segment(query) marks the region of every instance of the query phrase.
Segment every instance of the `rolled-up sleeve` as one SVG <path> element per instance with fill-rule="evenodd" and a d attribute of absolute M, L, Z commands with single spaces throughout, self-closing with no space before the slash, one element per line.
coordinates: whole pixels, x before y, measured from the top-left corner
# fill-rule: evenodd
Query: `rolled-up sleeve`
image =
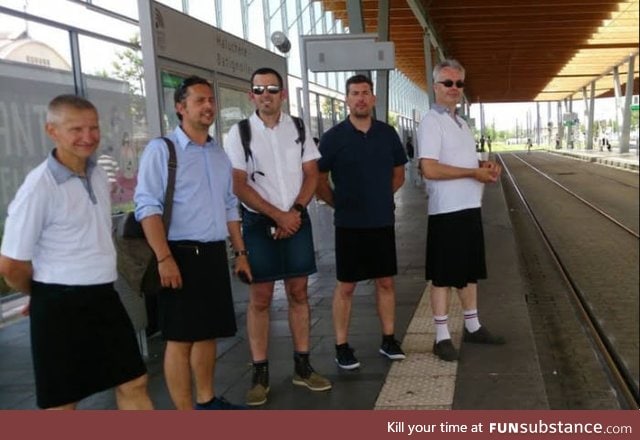
<path fill-rule="evenodd" d="M 226 216 L 227 222 L 234 221 L 238 221 L 241 219 L 240 217 L 238 200 L 236 196 L 233 191 L 233 182 L 232 178 L 231 169 L 229 171 L 229 177 L 227 181 L 227 188 L 225 200 Z"/>
<path fill-rule="evenodd" d="M 164 199 L 168 175 L 167 167 L 168 155 L 167 149 L 162 140 L 153 139 L 145 148 L 140 160 L 137 180 L 137 184 L 134 196 L 135 208 L 135 217 L 139 221 L 152 215 L 162 215 L 164 208 Z"/>

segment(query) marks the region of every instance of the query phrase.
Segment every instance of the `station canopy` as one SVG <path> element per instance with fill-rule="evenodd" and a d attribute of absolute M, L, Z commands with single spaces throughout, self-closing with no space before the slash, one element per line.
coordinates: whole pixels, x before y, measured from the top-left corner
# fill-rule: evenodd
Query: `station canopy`
<path fill-rule="evenodd" d="M 576 95 L 582 97 L 582 89 L 596 79 L 596 97 L 614 96 L 612 68 L 618 65 L 623 95 L 626 87 L 629 56 L 635 53 L 634 94 L 638 94 L 639 0 L 389 0 L 389 39 L 395 43 L 397 68 L 423 89 L 427 87 L 424 57 L 424 24 L 431 30 L 439 48 L 432 48 L 433 59 L 438 61 L 438 51 L 461 62 L 466 70 L 465 93 L 470 102 L 507 102 L 556 101 Z M 377 33 L 378 19 L 378 0 L 361 0 L 365 29 L 366 33 Z M 317 0 L 348 28 L 349 24 L 346 0 Z M 422 14 L 425 19 L 420 21 L 415 14 Z"/>

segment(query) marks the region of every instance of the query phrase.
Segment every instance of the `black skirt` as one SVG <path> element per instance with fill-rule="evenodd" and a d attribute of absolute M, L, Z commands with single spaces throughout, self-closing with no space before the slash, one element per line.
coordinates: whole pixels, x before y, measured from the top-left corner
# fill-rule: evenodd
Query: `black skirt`
<path fill-rule="evenodd" d="M 50 408 L 76 402 L 90 395 L 130 381 L 146 373 L 146 368 L 139 350 L 134 329 L 125 309 L 111 283 L 93 286 L 68 286 L 33 282 L 30 306 L 31 345 L 35 375 L 37 403 L 40 408 Z"/>
<path fill-rule="evenodd" d="M 346 228 L 336 227 L 335 234 L 335 247 L 337 280 L 343 282 L 356 282 L 364 280 L 394 276 L 397 272 L 397 261 L 394 226 L 367 229 L 363 228 Z"/>
<path fill-rule="evenodd" d="M 173 241 L 169 243 L 174 258 L 180 270 L 183 283 L 182 289 L 163 289 L 158 295 L 159 325 L 163 339 L 173 341 L 190 342 L 234 336 L 237 331 L 225 241 L 206 243 L 191 241 Z"/>
<path fill-rule="evenodd" d="M 475 208 L 449 213 L 428 216 L 425 274 L 426 280 L 431 280 L 433 285 L 439 287 L 448 287 L 463 288 L 469 283 L 476 283 L 480 279 L 485 279 L 487 275 L 486 271 L 484 241 L 481 213 L 481 208 Z"/>

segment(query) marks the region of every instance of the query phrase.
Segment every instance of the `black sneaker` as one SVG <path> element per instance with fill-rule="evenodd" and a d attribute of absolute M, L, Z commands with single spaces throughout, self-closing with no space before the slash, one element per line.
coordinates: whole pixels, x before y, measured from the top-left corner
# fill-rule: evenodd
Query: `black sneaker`
<path fill-rule="evenodd" d="M 434 341 L 433 349 L 433 353 L 437 356 L 442 360 L 450 362 L 457 360 L 459 356 L 458 352 L 453 345 L 451 339 L 445 339 L 437 343 Z"/>
<path fill-rule="evenodd" d="M 336 345 L 336 356 L 335 360 L 338 366 L 343 369 L 349 370 L 356 369 L 360 367 L 360 363 L 354 355 L 354 349 L 350 347 L 347 343 L 339 345 Z"/>
<path fill-rule="evenodd" d="M 388 340 L 384 340 L 378 352 L 383 355 L 392 360 L 401 360 L 406 358 L 405 354 L 401 348 L 399 342 L 393 338 Z"/>
<path fill-rule="evenodd" d="M 506 341 L 503 337 L 494 335 L 487 330 L 483 325 L 478 330 L 474 332 L 469 332 L 465 327 L 463 335 L 463 342 L 483 344 L 498 345 L 502 345 L 506 343 Z"/>
<path fill-rule="evenodd" d="M 249 408 L 243 405 L 232 404 L 222 397 L 214 397 L 210 402 L 204 403 L 197 403 L 194 407 L 195 410 L 244 410 Z"/>

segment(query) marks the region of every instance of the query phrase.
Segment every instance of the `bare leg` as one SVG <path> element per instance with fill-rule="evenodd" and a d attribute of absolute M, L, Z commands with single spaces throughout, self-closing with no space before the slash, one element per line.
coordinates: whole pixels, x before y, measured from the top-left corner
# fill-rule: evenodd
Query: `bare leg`
<path fill-rule="evenodd" d="M 394 334 L 395 316 L 395 296 L 394 281 L 392 277 L 384 277 L 375 280 L 376 288 L 376 293 L 377 309 L 381 325 L 383 335 L 389 335 Z"/>
<path fill-rule="evenodd" d="M 214 377 L 216 358 L 216 339 L 199 341 L 194 342 L 191 349 L 190 358 L 190 366 L 195 380 L 196 396 L 197 403 L 208 403 L 214 396 Z"/>
<path fill-rule="evenodd" d="M 247 312 L 247 331 L 249 339 L 251 353 L 253 361 L 261 361 L 267 359 L 269 334 L 270 308 L 273 295 L 274 282 L 264 282 L 250 285 L 250 295 L 249 304 Z"/>
<path fill-rule="evenodd" d="M 339 282 L 335 288 L 332 306 L 333 321 L 336 340 L 336 345 L 340 345 L 346 343 L 348 339 L 348 333 L 351 314 L 352 300 L 354 292 L 356 287 L 356 283 Z"/>
<path fill-rule="evenodd" d="M 463 310 L 477 309 L 477 283 L 468 283 L 465 287 L 459 290 L 458 293 L 461 303 Z"/>
<path fill-rule="evenodd" d="M 295 352 L 309 352 L 310 318 L 310 310 L 308 302 L 307 289 L 308 276 L 286 279 L 285 281 L 285 288 L 287 295 L 289 305 L 288 312 L 290 330 L 292 335 L 294 348 Z"/>
<path fill-rule="evenodd" d="M 433 315 L 440 316 L 448 314 L 449 304 L 449 287 L 438 287 L 431 285 L 431 303 L 432 311 Z"/>
<path fill-rule="evenodd" d="M 190 362 L 190 355 L 192 343 L 188 342 L 167 341 L 167 345 L 165 350 L 164 367 L 165 378 L 169 392 L 176 409 L 181 410 L 189 410 L 193 408 Z"/>
<path fill-rule="evenodd" d="M 147 390 L 148 376 L 145 374 L 116 387 L 116 398 L 118 408 L 122 410 L 149 410 L 153 409 L 153 405 L 149 397 Z"/>

